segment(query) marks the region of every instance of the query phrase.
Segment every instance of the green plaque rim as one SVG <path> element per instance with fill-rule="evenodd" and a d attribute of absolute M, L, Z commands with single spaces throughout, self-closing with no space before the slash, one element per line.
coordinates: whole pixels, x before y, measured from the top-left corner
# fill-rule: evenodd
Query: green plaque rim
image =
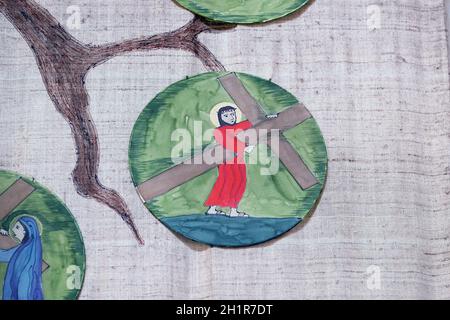
<path fill-rule="evenodd" d="M 203 2 L 206 0 L 175 0 L 179 5 L 192 12 L 195 14 L 214 21 L 235 24 L 253 24 L 264 23 L 282 18 L 292 14 L 304 7 L 311 1 L 309 0 L 284 0 L 285 5 L 283 9 L 271 8 L 270 7 L 265 10 L 261 9 L 259 14 L 252 14 L 250 15 L 242 11 L 246 10 L 250 12 L 252 11 L 251 4 L 245 4 L 242 10 L 234 9 L 230 7 L 226 13 L 226 6 L 231 3 L 223 0 L 209 0 L 209 3 L 205 4 L 205 3 L 200 4 L 197 2 Z M 266 1 L 266 5 L 269 6 L 274 3 L 270 0 L 258 0 L 259 2 Z M 218 1 L 218 9 L 214 9 L 210 3 L 213 3 Z"/>

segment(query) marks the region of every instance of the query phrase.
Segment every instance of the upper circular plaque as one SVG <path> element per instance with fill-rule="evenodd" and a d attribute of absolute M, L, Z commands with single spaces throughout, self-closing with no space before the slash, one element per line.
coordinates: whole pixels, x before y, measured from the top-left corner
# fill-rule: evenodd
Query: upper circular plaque
<path fill-rule="evenodd" d="M 316 203 L 323 188 L 327 169 L 327 153 L 323 137 L 317 124 L 308 111 L 295 97 L 274 83 L 250 75 L 238 73 L 205 73 L 173 84 L 155 97 L 142 112 L 133 128 L 129 151 L 130 168 L 133 181 L 147 208 L 167 227 L 195 241 L 217 246 L 234 247 L 254 245 L 274 238 L 286 232 L 302 221 Z"/>
<path fill-rule="evenodd" d="M 216 21 L 231 23 L 243 24 L 260 23 L 269 21 L 283 17 L 294 12 L 306 4 L 310 0 L 175 0 L 181 5 L 196 14 L 207 18 Z"/>
<path fill-rule="evenodd" d="M 33 180 L 23 177 L 11 172 L 0 170 L 0 224 L 1 228 L 0 243 L 0 296 L 4 300 L 61 300 L 76 299 L 80 292 L 84 277 L 85 269 L 85 253 L 83 241 L 78 227 L 72 215 L 67 208 L 56 196 Z"/>

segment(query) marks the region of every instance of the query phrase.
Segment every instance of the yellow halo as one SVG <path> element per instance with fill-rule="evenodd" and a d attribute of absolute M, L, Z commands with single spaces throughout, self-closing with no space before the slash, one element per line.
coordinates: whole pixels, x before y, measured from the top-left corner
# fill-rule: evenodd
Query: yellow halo
<path fill-rule="evenodd" d="M 219 110 L 219 109 L 223 107 L 230 106 L 236 109 L 236 123 L 238 123 L 242 121 L 242 113 L 240 109 L 238 108 L 236 104 L 229 102 L 222 102 L 217 104 L 211 109 L 210 114 L 210 120 L 214 125 L 216 128 L 221 126 L 220 125 L 217 114 Z"/>
<path fill-rule="evenodd" d="M 40 236 L 42 236 L 43 226 L 40 220 L 37 218 L 31 215 L 27 214 L 24 214 L 14 217 L 9 226 L 9 234 L 18 244 L 21 241 L 14 236 L 12 236 L 12 229 L 19 219 L 23 217 L 30 217 L 34 219 L 37 223 L 37 224 L 39 231 Z"/>

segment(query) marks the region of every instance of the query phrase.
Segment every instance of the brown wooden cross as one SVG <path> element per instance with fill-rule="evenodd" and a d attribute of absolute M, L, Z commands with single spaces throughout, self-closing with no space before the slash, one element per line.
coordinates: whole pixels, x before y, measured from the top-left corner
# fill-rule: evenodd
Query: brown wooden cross
<path fill-rule="evenodd" d="M 12 184 L 9 188 L 0 195 L 0 222 L 7 217 L 27 198 L 35 191 L 35 188 L 22 179 L 19 179 Z M 8 236 L 0 235 L 0 249 L 10 249 L 18 245 L 12 238 Z M 43 259 L 42 264 L 42 272 L 44 272 L 50 267 Z"/>
<path fill-rule="evenodd" d="M 234 72 L 224 76 L 219 78 L 221 84 L 245 116 L 253 125 L 253 127 L 239 134 L 238 138 L 245 136 L 249 136 L 249 131 L 254 130 L 258 133 L 262 130 L 278 130 L 282 132 L 298 125 L 312 117 L 303 104 L 299 103 L 292 106 L 279 114 L 277 118 L 273 119 L 267 119 L 266 115 L 260 105 L 249 93 Z M 144 202 L 146 202 L 171 190 L 180 185 L 216 167 L 219 163 L 208 163 L 202 160 L 205 159 L 220 158 L 224 161 L 231 160 L 235 157 L 234 153 L 225 149 L 219 145 L 207 148 L 201 153 L 186 161 L 173 167 L 162 173 L 146 181 L 137 187 L 137 189 Z M 319 183 L 317 179 L 309 169 L 295 149 L 290 144 L 281 133 L 278 147 L 272 146 L 272 150 L 276 154 L 298 184 L 304 190 L 308 189 Z M 270 146 L 271 142 L 269 140 L 259 141 L 264 142 Z"/>

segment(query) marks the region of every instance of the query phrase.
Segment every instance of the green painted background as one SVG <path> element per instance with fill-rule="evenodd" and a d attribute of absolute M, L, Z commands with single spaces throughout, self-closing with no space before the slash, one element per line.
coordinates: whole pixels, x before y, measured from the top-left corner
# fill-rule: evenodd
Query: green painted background
<path fill-rule="evenodd" d="M 204 130 L 214 127 L 209 118 L 211 108 L 216 104 L 222 102 L 233 102 L 216 78 L 226 73 L 205 73 L 174 84 L 155 97 L 146 107 L 139 117 L 133 129 L 129 151 L 129 159 L 132 178 L 136 186 L 173 166 L 171 159 L 171 151 L 176 142 L 171 142 L 171 133 L 178 128 L 189 129 L 193 137 L 193 121 L 202 121 Z M 304 123 L 285 132 L 285 136 L 302 157 L 321 183 L 304 192 L 281 164 L 279 173 L 272 176 L 262 176 L 260 172 L 261 164 L 247 165 L 248 180 L 246 192 L 239 208 L 254 217 L 279 218 L 303 218 L 310 211 L 320 194 L 325 180 L 327 165 L 327 152 L 321 132 L 314 119 L 309 119 Z M 206 209 L 203 205 L 217 177 L 217 169 L 214 169 L 155 199 L 146 205 L 149 210 L 159 218 L 205 213 Z M 268 114 L 277 113 L 298 102 L 295 97 L 274 83 L 247 74 L 238 74 L 238 76 L 248 90 L 258 101 Z M 251 156 L 258 155 L 256 147 Z"/>
<path fill-rule="evenodd" d="M 18 215 L 27 214 L 36 217 L 43 225 L 42 243 L 43 247 L 43 259 L 51 266 L 43 274 L 43 282 L 44 298 L 47 300 L 65 300 L 76 299 L 81 291 L 77 289 L 73 290 L 67 289 L 66 281 L 70 275 L 66 273 L 67 267 L 74 265 L 79 267 L 81 271 L 81 283 L 83 283 L 84 275 L 86 267 L 85 262 L 85 251 L 83 241 L 78 227 L 72 215 L 62 202 L 49 191 L 37 183 L 29 179 L 21 177 L 37 189 L 7 217 L 0 223 L 3 229 L 8 230 L 10 222 Z M 0 170 L 0 195 L 21 176 L 14 173 Z M 7 265 L 0 262 L 0 298 L 2 294 L 3 281 Z"/>
<path fill-rule="evenodd" d="M 267 22 L 287 15 L 297 10 L 307 3 L 309 0 L 176 0 L 180 5 L 197 14 L 213 20 L 231 23 L 239 23 L 243 24 Z"/>

